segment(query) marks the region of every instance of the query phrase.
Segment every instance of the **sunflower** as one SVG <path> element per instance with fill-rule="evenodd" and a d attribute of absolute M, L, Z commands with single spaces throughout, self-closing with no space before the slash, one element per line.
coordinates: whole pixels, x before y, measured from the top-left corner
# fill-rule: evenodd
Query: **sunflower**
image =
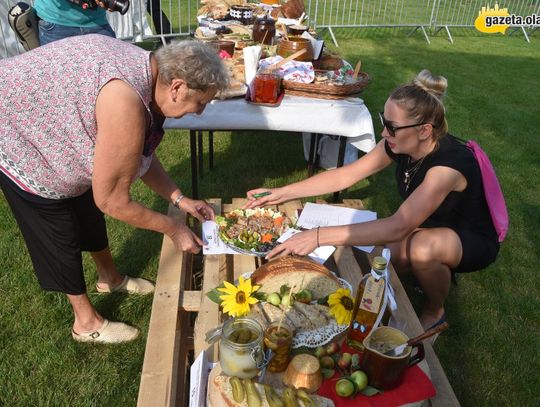
<path fill-rule="evenodd" d="M 347 325 L 350 323 L 354 306 L 354 301 L 350 294 L 350 290 L 348 289 L 339 288 L 337 291 L 330 295 L 328 299 L 328 303 L 330 307 L 329 312 L 330 315 L 334 316 L 334 317 L 339 325 Z"/>
<path fill-rule="evenodd" d="M 218 290 L 225 293 L 219 297 L 222 301 L 223 311 L 233 317 L 248 315 L 250 309 L 250 305 L 257 303 L 259 301 L 251 295 L 261 287 L 259 286 L 251 286 L 251 279 L 244 280 L 242 276 L 240 276 L 238 286 L 236 286 L 224 280 L 225 287 L 219 287 Z"/>

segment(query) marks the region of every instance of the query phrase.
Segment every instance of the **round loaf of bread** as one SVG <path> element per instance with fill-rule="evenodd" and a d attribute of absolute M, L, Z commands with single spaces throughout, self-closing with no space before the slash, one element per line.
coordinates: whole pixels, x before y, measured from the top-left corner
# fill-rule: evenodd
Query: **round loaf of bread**
<path fill-rule="evenodd" d="M 295 292 L 303 289 L 307 289 L 311 291 L 315 299 L 320 299 L 336 291 L 340 287 L 337 277 L 325 267 L 307 258 L 292 256 L 287 256 L 268 262 L 257 269 L 251 276 L 252 283 L 261 286 L 261 291 L 267 293 L 279 292 L 282 285 L 286 285 Z"/>

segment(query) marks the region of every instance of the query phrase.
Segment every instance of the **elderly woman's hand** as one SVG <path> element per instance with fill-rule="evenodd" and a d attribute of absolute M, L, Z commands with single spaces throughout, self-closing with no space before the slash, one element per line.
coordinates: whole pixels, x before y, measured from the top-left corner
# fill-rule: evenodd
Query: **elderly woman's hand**
<path fill-rule="evenodd" d="M 179 206 L 180 208 L 194 217 L 198 219 L 201 223 L 207 220 L 214 220 L 215 214 L 213 208 L 204 201 L 200 200 L 193 200 L 189 198 L 185 197 L 180 201 Z"/>
<path fill-rule="evenodd" d="M 175 246 L 178 251 L 183 251 L 190 252 L 195 254 L 199 252 L 203 244 L 202 240 L 194 233 L 191 230 L 187 225 L 181 223 L 177 223 L 175 230 L 171 233 L 169 235 Z"/>
<path fill-rule="evenodd" d="M 279 256 L 291 254 L 304 256 L 309 254 L 315 250 L 318 244 L 317 239 L 317 229 L 311 229 L 294 235 L 282 243 L 277 246 L 267 254 L 266 259 L 270 259 Z"/>

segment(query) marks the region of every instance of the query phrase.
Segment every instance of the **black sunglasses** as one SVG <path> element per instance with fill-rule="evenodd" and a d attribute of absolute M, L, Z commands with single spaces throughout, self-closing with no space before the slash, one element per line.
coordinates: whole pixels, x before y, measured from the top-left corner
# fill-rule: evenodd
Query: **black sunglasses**
<path fill-rule="evenodd" d="M 422 125 L 429 124 L 429 123 L 424 122 L 403 126 L 397 126 L 399 127 L 392 126 L 390 122 L 386 120 L 383 114 L 383 112 L 379 112 L 379 117 L 383 126 L 383 129 L 385 126 L 388 132 L 391 137 L 395 137 L 395 132 L 398 130 L 403 129 L 410 128 Z"/>

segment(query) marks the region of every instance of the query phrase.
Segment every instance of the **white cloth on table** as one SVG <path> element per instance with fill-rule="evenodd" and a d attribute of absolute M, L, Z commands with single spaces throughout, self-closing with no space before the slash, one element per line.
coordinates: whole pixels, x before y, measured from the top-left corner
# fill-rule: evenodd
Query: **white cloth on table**
<path fill-rule="evenodd" d="M 189 114 L 179 119 L 169 118 L 165 120 L 164 127 L 171 129 L 210 130 L 263 130 L 320 133 L 348 137 L 351 144 L 361 151 L 368 152 L 376 146 L 372 119 L 369 111 L 360 98 L 353 98 L 338 100 L 317 99 L 286 95 L 278 107 L 263 106 L 250 103 L 243 99 L 215 100 L 208 104 L 201 115 Z"/>

